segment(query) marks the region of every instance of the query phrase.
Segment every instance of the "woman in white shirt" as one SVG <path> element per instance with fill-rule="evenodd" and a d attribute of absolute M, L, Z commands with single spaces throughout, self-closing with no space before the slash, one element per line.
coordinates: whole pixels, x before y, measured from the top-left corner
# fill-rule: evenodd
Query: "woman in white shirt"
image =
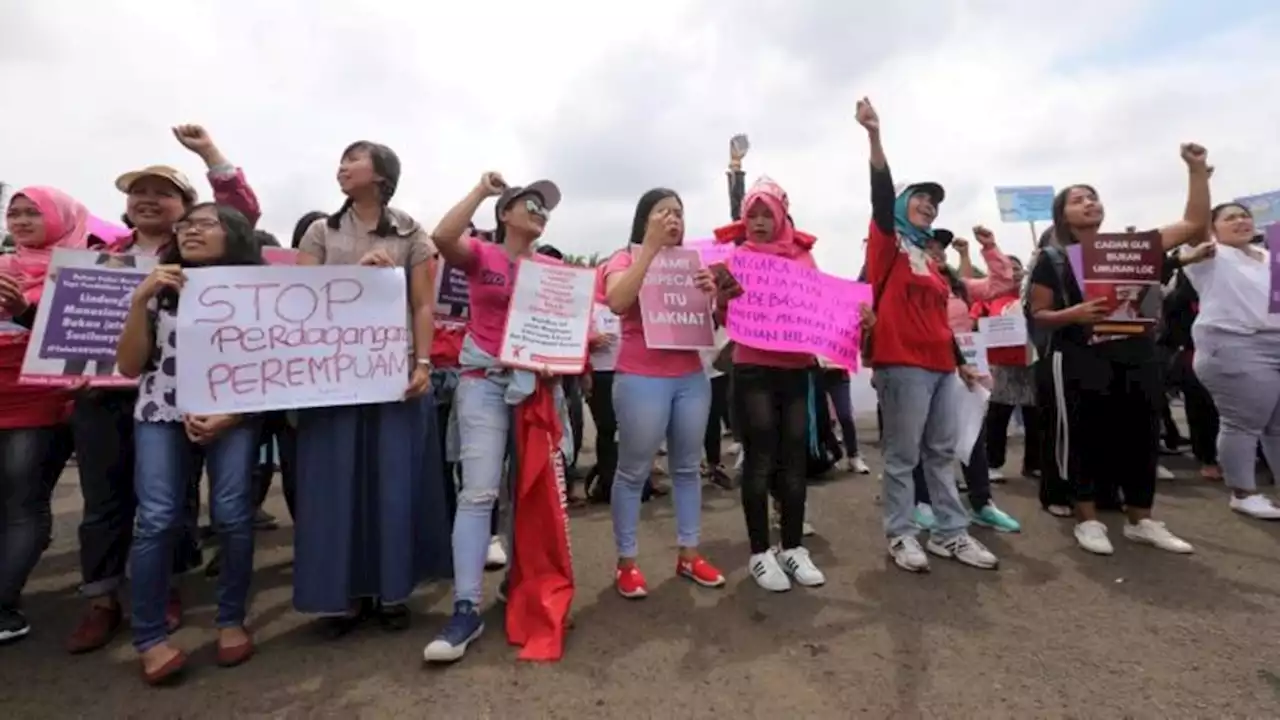
<path fill-rule="evenodd" d="M 1200 296 L 1199 314 L 1191 330 L 1195 345 L 1194 371 L 1211 394 L 1222 419 L 1218 438 L 1219 460 L 1227 486 L 1232 490 L 1231 509 L 1255 519 L 1280 520 L 1280 510 L 1270 498 L 1258 493 L 1255 478 L 1258 442 L 1270 467 L 1280 467 L 1280 314 L 1269 314 L 1272 271 L 1270 251 L 1253 243 L 1257 231 L 1250 211 L 1238 203 L 1225 203 L 1212 209 L 1212 229 L 1214 240 L 1183 251 L 1184 271 Z"/>

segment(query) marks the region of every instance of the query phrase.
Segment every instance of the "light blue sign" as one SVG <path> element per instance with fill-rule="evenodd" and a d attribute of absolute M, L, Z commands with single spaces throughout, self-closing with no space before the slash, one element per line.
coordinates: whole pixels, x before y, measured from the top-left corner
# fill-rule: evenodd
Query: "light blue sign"
<path fill-rule="evenodd" d="M 1036 222 L 1052 220 L 1052 205 L 1055 192 L 1053 186 L 1021 186 L 1017 187 L 996 187 L 997 200 L 1002 222 Z"/>
<path fill-rule="evenodd" d="M 1280 221 L 1280 190 L 1267 193 L 1237 198 L 1236 201 L 1248 208 L 1253 215 L 1256 227 L 1260 229 Z"/>

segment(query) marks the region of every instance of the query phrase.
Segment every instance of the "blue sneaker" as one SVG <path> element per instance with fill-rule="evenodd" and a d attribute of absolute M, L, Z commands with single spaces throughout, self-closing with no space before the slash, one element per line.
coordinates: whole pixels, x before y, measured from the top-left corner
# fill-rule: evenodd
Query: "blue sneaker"
<path fill-rule="evenodd" d="M 996 506 L 993 502 L 988 502 L 981 511 L 972 514 L 972 521 L 977 525 L 993 529 L 999 532 L 1012 533 L 1018 533 L 1021 529 L 1019 522 Z"/>
<path fill-rule="evenodd" d="M 426 646 L 423 652 L 424 661 L 442 663 L 455 662 L 463 657 L 470 643 L 479 638 L 484 630 L 484 624 L 474 604 L 468 601 L 457 601 L 455 605 L 454 613 L 449 622 L 436 638 Z"/>
<path fill-rule="evenodd" d="M 936 518 L 930 505 L 922 503 L 918 503 L 913 512 L 913 522 L 920 530 L 929 531 L 933 529 L 936 525 Z"/>

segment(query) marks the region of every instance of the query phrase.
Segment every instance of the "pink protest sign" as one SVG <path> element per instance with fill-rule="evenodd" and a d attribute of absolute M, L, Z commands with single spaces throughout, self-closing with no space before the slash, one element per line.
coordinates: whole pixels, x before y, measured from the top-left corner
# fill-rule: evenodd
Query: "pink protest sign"
<path fill-rule="evenodd" d="M 856 372 L 860 349 L 860 305 L 872 305 L 871 285 L 832 276 L 781 257 L 752 252 L 737 252 L 732 257 L 730 269 L 745 291 L 744 295 L 728 303 L 727 332 L 732 340 L 748 347 L 773 351 L 811 353 Z"/>
<path fill-rule="evenodd" d="M 298 250 L 290 248 L 272 247 L 262 247 L 262 254 L 264 261 L 269 265 L 298 265 Z"/>
<path fill-rule="evenodd" d="M 694 276 L 702 267 L 698 252 L 691 248 L 671 247 L 662 250 L 655 258 L 647 271 L 639 296 L 645 342 L 651 349 L 690 350 L 714 347 L 714 328 L 709 297 L 694 286 Z"/>
<path fill-rule="evenodd" d="M 104 241 L 109 245 L 114 246 L 115 242 L 121 238 L 131 235 L 132 231 L 126 228 L 104 220 L 95 216 L 91 215 L 87 218 L 86 227 L 89 233 Z"/>
<path fill-rule="evenodd" d="M 707 267 L 719 263 L 727 263 L 737 247 L 731 243 L 718 243 L 715 238 L 686 241 L 683 246 L 697 251 L 703 266 Z"/>

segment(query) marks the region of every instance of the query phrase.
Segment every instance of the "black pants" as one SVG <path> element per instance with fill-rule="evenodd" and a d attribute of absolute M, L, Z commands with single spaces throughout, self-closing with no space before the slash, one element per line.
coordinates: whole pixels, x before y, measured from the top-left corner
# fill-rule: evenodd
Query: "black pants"
<path fill-rule="evenodd" d="M 711 379 L 711 406 L 704 438 L 704 450 L 708 465 L 713 467 L 721 465 L 722 432 L 723 428 L 731 428 L 729 406 L 729 392 L 730 376 L 722 375 Z"/>
<path fill-rule="evenodd" d="M 1161 399 L 1164 393 L 1163 374 L 1157 358 L 1119 360 L 1104 353 L 1108 350 L 1067 345 L 1052 356 L 1051 379 L 1066 406 L 1056 409 L 1067 418 L 1058 441 L 1065 443 L 1067 475 L 1075 500 L 1094 502 L 1101 508 L 1115 507 L 1121 499 L 1124 504 L 1137 509 L 1149 509 L 1153 506 L 1159 456 Z"/>
<path fill-rule="evenodd" d="M 290 517 L 294 519 L 296 491 L 296 462 L 297 442 L 296 429 L 288 421 L 287 413 L 283 411 L 269 412 L 262 418 L 260 446 L 267 448 L 267 461 L 258 463 L 255 467 L 254 480 L 257 494 L 255 507 L 260 508 L 268 495 L 274 474 L 274 465 L 271 459 L 272 446 L 279 448 L 279 466 L 283 492 Z"/>
<path fill-rule="evenodd" d="M 990 468 L 1002 468 L 1006 461 L 1008 428 L 1016 406 L 992 403 L 988 408 L 986 419 L 985 434 L 986 438 L 985 449 Z M 1024 430 L 1024 455 L 1021 473 L 1026 476 L 1041 470 L 1040 456 L 1041 428 L 1040 415 L 1036 406 L 1021 406 Z"/>
<path fill-rule="evenodd" d="M 613 391 L 614 371 L 595 371 L 593 375 L 593 390 L 587 401 L 596 429 L 596 464 L 590 474 L 596 480 L 591 494 L 594 499 L 608 501 L 611 496 L 611 490 L 618 459 L 617 434 L 618 430 L 617 419 L 613 402 Z"/>
<path fill-rule="evenodd" d="M 977 439 L 968 463 L 961 463 L 962 471 L 968 489 L 967 494 L 973 511 L 978 512 L 991 501 L 991 495 L 989 469 L 984 428 Z M 913 471 L 916 504 L 931 504 L 922 465 L 918 464 Z"/>
<path fill-rule="evenodd" d="M 1034 367 L 1036 386 L 1037 407 L 1042 431 L 1038 448 L 1034 449 L 1028 444 L 1026 453 L 1036 452 L 1040 460 L 1041 474 L 1039 486 L 1039 497 L 1042 507 L 1047 509 L 1051 506 L 1070 506 L 1073 501 L 1073 492 L 1057 460 L 1057 453 L 1059 429 L 1059 415 L 1052 370 L 1052 361 L 1047 356 L 1037 361 Z"/>
<path fill-rule="evenodd" d="M 584 401 L 581 380 L 575 376 L 565 376 L 562 381 L 573 438 L 573 457 L 568 459 L 566 470 L 571 474 L 576 468 L 578 457 L 581 450 L 584 428 Z"/>
<path fill-rule="evenodd" d="M 133 481 L 134 458 L 133 413 L 136 395 L 130 392 L 89 390 L 75 399 L 71 423 L 84 506 L 83 516 L 78 532 L 83 594 L 90 598 L 114 594 L 122 583 L 132 541 L 136 503 Z M 203 564 L 193 511 L 198 513 L 199 493 L 188 493 L 188 521 L 175 546 L 173 571 L 176 576 Z M 200 469 L 191 481 L 198 486 Z"/>
<path fill-rule="evenodd" d="M 778 500 L 781 517 L 781 543 L 783 550 L 801 546 L 807 489 L 806 478 L 807 455 L 806 432 L 809 373 L 804 369 L 780 369 L 749 365 L 734 366 L 734 387 L 735 419 L 739 422 L 743 438 L 744 464 L 742 476 L 742 503 L 752 555 L 764 552 L 769 548 L 768 502 L 771 494 Z"/>
<path fill-rule="evenodd" d="M 51 496 L 71 450 L 69 431 L 64 425 L 33 428 L 0 429 L 0 609 L 18 607 L 21 594 L 31 573 L 51 541 L 52 523 Z"/>
<path fill-rule="evenodd" d="M 458 489 L 456 476 L 458 463 L 448 461 L 448 433 L 447 429 L 452 408 L 452 398 L 447 402 L 439 402 L 436 406 L 439 450 L 443 463 L 442 479 L 445 487 L 444 495 L 447 509 L 447 517 L 451 528 L 456 518 Z"/>
<path fill-rule="evenodd" d="M 1212 396 L 1199 380 L 1192 367 L 1192 351 L 1183 351 L 1176 356 L 1171 366 L 1174 384 L 1181 392 L 1183 397 L 1193 455 L 1203 465 L 1217 465 L 1217 439 L 1219 431 L 1219 417 Z"/>

